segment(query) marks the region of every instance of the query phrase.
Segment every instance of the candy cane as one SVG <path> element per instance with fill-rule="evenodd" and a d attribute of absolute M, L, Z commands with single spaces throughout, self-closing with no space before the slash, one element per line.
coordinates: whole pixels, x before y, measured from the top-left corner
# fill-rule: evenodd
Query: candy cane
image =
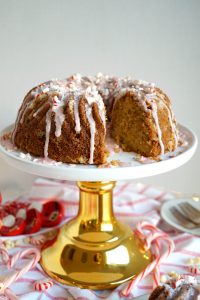
<path fill-rule="evenodd" d="M 35 260 L 37 259 L 39 251 L 35 248 L 30 248 L 32 249 L 26 249 L 22 251 L 18 252 L 12 256 L 9 262 L 10 269 L 11 268 L 12 268 L 18 259 L 19 260 L 21 258 L 33 255 L 34 257 L 35 255 Z M 35 262 L 34 260 L 34 267 L 37 262 Z M 37 261 L 40 259 L 38 257 L 38 260 Z"/>
<path fill-rule="evenodd" d="M 0 242 L 0 254 L 2 259 L 5 264 L 7 264 L 9 262 L 10 258 L 8 252 L 3 243 L 4 242 Z"/>
<path fill-rule="evenodd" d="M 4 295 L 8 298 L 6 299 L 13 300 L 19 300 L 19 299 L 11 290 L 7 288 L 7 289 L 4 290 Z"/>
<path fill-rule="evenodd" d="M 4 292 L 4 294 L 10 291 L 6 288 L 9 286 L 28 271 L 36 265 L 40 258 L 40 253 L 38 249 L 36 248 L 28 248 L 30 249 L 26 249 L 15 254 L 10 258 L 9 256 L 9 260 L 4 261 L 8 268 L 13 268 L 13 267 L 18 259 L 19 260 L 20 258 L 32 256 L 32 258 L 27 262 L 23 268 L 11 274 L 2 281 L 0 283 L 0 293 Z M 0 252 L 3 253 L 5 256 L 5 249 L 1 250 L 3 249 L 1 247 Z"/>
<path fill-rule="evenodd" d="M 146 250 L 149 250 L 152 246 L 154 254 L 155 258 L 144 270 L 135 277 L 122 292 L 123 295 L 126 296 L 131 292 L 138 283 L 153 271 L 153 274 L 154 286 L 158 285 L 160 281 L 160 277 L 159 266 L 163 261 L 167 259 L 174 249 L 174 244 L 167 234 L 159 230 L 153 225 L 149 223 L 144 221 L 137 224 L 137 228 L 135 229 L 134 234 L 140 238 L 143 243 Z M 162 248 L 162 243 L 166 244 L 167 248 L 161 256 L 160 252 Z M 148 230 L 150 232 L 146 235 L 144 231 L 144 230 Z"/>

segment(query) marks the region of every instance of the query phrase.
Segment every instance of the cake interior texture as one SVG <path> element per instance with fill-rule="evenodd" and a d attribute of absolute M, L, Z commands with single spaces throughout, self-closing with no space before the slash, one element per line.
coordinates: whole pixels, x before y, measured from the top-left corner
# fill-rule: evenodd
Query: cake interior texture
<path fill-rule="evenodd" d="M 130 78 L 121 78 L 106 76 L 99 74 L 93 77 L 86 77 L 77 74 L 62 80 L 54 80 L 43 83 L 32 89 L 25 97 L 19 110 L 12 136 L 13 143 L 22 151 L 36 156 L 48 158 L 58 161 L 68 163 L 97 164 L 102 164 L 106 162 L 106 135 L 110 135 L 119 146 L 125 151 L 132 151 L 147 157 L 155 159 L 168 151 L 172 151 L 176 149 L 178 142 L 178 133 L 175 119 L 169 98 L 164 92 L 151 83 L 140 80 L 134 80 Z"/>

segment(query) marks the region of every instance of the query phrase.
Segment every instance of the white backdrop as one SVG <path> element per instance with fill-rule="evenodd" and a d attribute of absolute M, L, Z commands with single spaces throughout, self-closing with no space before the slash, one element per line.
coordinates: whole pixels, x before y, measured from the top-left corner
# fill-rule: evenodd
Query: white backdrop
<path fill-rule="evenodd" d="M 43 81 L 54 78 L 62 78 L 76 72 L 84 74 L 95 74 L 100 71 L 105 73 L 123 76 L 128 75 L 156 83 L 167 92 L 172 101 L 176 117 L 179 122 L 191 128 L 200 136 L 199 114 L 200 110 L 199 88 L 200 72 L 200 0 L 128 0 L 124 1 L 114 0 L 79 0 L 74 1 L 66 0 L 0 0 L 0 72 L 1 88 L 0 129 L 14 122 L 18 108 L 26 92 L 35 85 Z M 200 160 L 199 149 L 193 159 L 186 165 L 170 173 L 149 178 L 143 181 L 187 193 L 200 193 L 199 179 L 200 175 Z M 10 167 L 0 159 L 0 188 L 4 190 L 8 183 L 16 183 L 29 186 L 34 177 L 23 173 Z"/>

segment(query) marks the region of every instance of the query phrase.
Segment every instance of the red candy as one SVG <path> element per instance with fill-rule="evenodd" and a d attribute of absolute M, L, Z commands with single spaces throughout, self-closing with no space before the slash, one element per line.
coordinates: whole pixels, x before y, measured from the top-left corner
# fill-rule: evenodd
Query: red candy
<path fill-rule="evenodd" d="M 60 203 L 57 201 L 48 201 L 50 202 L 46 202 L 43 206 L 42 215 L 42 226 L 45 227 L 52 227 L 58 225 L 62 220 L 64 216 L 64 206 Z"/>
<path fill-rule="evenodd" d="M 38 232 L 42 225 L 42 215 L 39 211 L 34 208 L 32 208 L 27 210 L 26 224 L 25 233 L 28 234 Z"/>
<path fill-rule="evenodd" d="M 24 219 L 22 218 L 15 218 L 13 215 L 8 215 L 7 217 L 12 216 L 14 219 L 15 220 L 13 225 L 9 226 L 9 223 L 8 226 L 4 224 L 4 219 L 5 221 L 6 217 L 2 220 L 2 228 L 1 226 L 0 231 L 1 235 L 6 236 L 14 236 L 22 234 L 24 232 L 26 225 L 26 223 Z"/>
<path fill-rule="evenodd" d="M 5 208 L 1 207 L 0 207 L 0 221 L 3 221 L 1 220 L 9 214 L 3 209 Z M 0 224 L 1 224 L 1 223 L 0 222 Z"/>

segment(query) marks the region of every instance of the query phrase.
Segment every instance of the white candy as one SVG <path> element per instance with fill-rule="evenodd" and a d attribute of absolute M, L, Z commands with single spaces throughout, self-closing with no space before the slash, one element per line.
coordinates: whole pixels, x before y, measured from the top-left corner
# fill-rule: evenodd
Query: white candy
<path fill-rule="evenodd" d="M 167 277 L 166 275 L 161 275 L 160 280 L 160 282 L 165 283 L 166 283 L 168 278 Z"/>
<path fill-rule="evenodd" d="M 21 218 L 25 220 L 26 218 L 26 210 L 24 208 L 20 208 L 22 209 L 19 209 L 16 215 L 16 218 Z"/>
<path fill-rule="evenodd" d="M 10 227 L 12 227 L 15 223 L 15 217 L 12 215 L 8 215 L 2 219 L 2 222 L 3 226 Z"/>
<path fill-rule="evenodd" d="M 180 275 L 174 271 L 169 272 L 168 274 L 171 278 L 175 278 L 175 279 L 180 277 Z"/>

